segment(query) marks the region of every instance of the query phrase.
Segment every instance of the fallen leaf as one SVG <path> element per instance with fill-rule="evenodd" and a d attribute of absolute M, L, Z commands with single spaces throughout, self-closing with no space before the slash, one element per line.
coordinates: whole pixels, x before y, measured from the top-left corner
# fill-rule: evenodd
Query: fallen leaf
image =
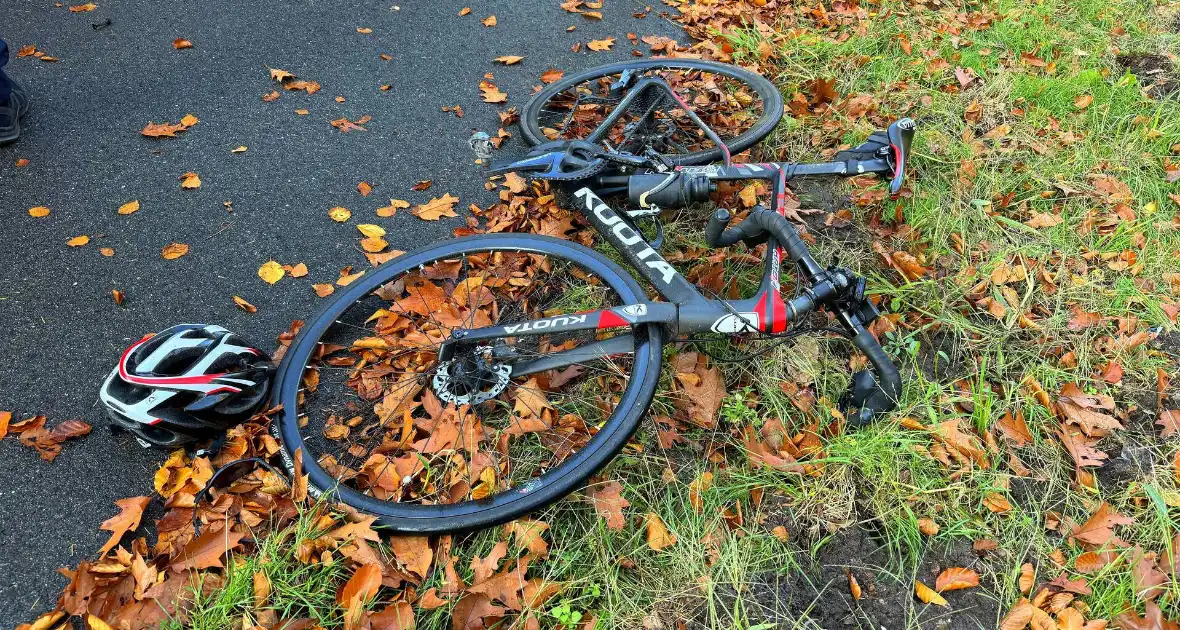
<path fill-rule="evenodd" d="M 505 65 L 513 65 L 518 63 L 524 59 L 524 56 L 508 55 L 495 58 L 494 61 L 501 63 Z"/>
<path fill-rule="evenodd" d="M 67 241 L 67 245 L 71 247 L 79 247 L 88 244 L 90 239 L 87 235 L 82 235 L 71 238 Z"/>
<path fill-rule="evenodd" d="M 305 277 L 308 273 L 308 267 L 303 263 L 297 263 L 296 265 L 289 267 L 284 267 L 290 277 L 296 278 Z"/>
<path fill-rule="evenodd" d="M 359 224 L 355 227 L 366 237 L 381 237 L 386 235 L 386 231 L 378 225 L 372 224 Z"/>
<path fill-rule="evenodd" d="M 458 13 L 459 16 L 465 16 L 471 13 L 471 8 L 469 7 L 463 7 Z"/>
<path fill-rule="evenodd" d="M 1111 542 L 1114 537 L 1113 527 L 1121 525 L 1129 525 L 1133 523 L 1133 519 L 1123 516 L 1110 507 L 1107 503 L 1103 502 L 1085 523 L 1074 528 L 1068 538 L 1079 540 L 1085 543 L 1098 546 L 1104 545 Z"/>
<path fill-rule="evenodd" d="M 629 501 L 622 497 L 622 486 L 619 482 L 613 480 L 593 486 L 588 492 L 588 496 L 599 516 L 605 520 L 608 528 L 614 530 L 622 530 L 625 524 L 625 520 L 622 510 L 630 505 Z"/>
<path fill-rule="evenodd" d="M 1087 108 L 1093 101 L 1093 96 L 1088 94 L 1080 95 L 1074 99 L 1073 103 L 1076 108 L 1080 110 Z"/>
<path fill-rule="evenodd" d="M 364 181 L 358 182 L 357 189 L 362 196 L 367 197 L 372 191 L 372 186 Z"/>
<path fill-rule="evenodd" d="M 115 252 L 113 248 L 105 247 L 100 249 L 100 254 L 105 257 L 109 257 L 114 256 Z"/>
<path fill-rule="evenodd" d="M 337 222 L 346 222 L 351 216 L 351 212 L 349 209 L 342 207 L 334 207 L 330 209 L 328 214 L 331 219 Z"/>
<path fill-rule="evenodd" d="M 408 201 L 396 199 L 390 199 L 390 203 L 388 206 L 380 207 L 376 210 L 376 214 L 380 217 L 387 218 L 395 216 L 398 209 L 410 208 L 410 205 Z"/>
<path fill-rule="evenodd" d="M 658 551 L 677 543 L 677 537 L 669 531 L 666 526 L 657 514 L 653 512 L 649 512 L 646 516 L 646 540 L 649 547 L 654 550 Z"/>
<path fill-rule="evenodd" d="M 366 27 L 358 27 L 357 26 L 356 31 L 361 34 L 370 34 L 373 32 L 372 28 Z"/>
<path fill-rule="evenodd" d="M 178 38 L 173 41 L 173 45 L 175 49 L 180 50 L 193 48 L 193 45 L 191 41 L 183 38 Z"/>
<path fill-rule="evenodd" d="M 200 536 L 188 543 L 170 565 L 174 571 L 182 571 L 191 569 L 222 568 L 222 558 L 230 551 L 237 547 L 246 534 L 242 532 L 228 531 L 224 529 L 217 530 L 207 527 Z"/>
<path fill-rule="evenodd" d="M 458 203 L 459 198 L 446 193 L 443 197 L 435 198 L 425 204 L 418 205 L 410 212 L 423 220 L 434 221 L 438 220 L 443 217 L 455 217 L 459 215 L 454 211 L 454 206 Z"/>
<path fill-rule="evenodd" d="M 563 77 L 564 73 L 563 71 L 556 68 L 550 68 L 540 75 L 540 79 L 543 83 L 548 84 L 558 81 Z"/>
<path fill-rule="evenodd" d="M 112 532 L 111 536 L 98 552 L 100 557 L 117 545 L 125 533 L 135 530 L 139 525 L 144 510 L 152 499 L 146 496 L 119 499 L 114 503 L 119 507 L 120 513 L 103 522 L 98 528 Z"/>
<path fill-rule="evenodd" d="M 92 11 L 97 8 L 97 4 L 92 2 L 88 2 L 88 3 L 71 6 L 69 7 L 69 11 L 74 13 L 87 12 Z"/>
<path fill-rule="evenodd" d="M 497 19 L 495 15 L 490 15 L 480 22 L 486 27 L 493 27 L 497 25 Z"/>
<path fill-rule="evenodd" d="M 484 102 L 493 103 L 502 103 L 506 101 L 508 96 L 507 93 L 501 91 L 495 84 L 485 80 L 481 80 L 479 87 L 481 91 L 481 97 Z"/>
<path fill-rule="evenodd" d="M 774 535 L 777 540 L 784 543 L 789 541 L 789 533 L 785 526 L 779 525 L 773 528 L 771 533 Z"/>
<path fill-rule="evenodd" d="M 276 283 L 283 278 L 286 272 L 280 264 L 273 260 L 269 260 L 260 266 L 257 272 L 258 276 L 264 281 L 272 285 Z"/>
<path fill-rule="evenodd" d="M 920 581 L 915 581 L 914 590 L 916 597 L 924 603 L 941 606 L 948 606 L 948 602 L 940 595 L 935 591 Z"/>
<path fill-rule="evenodd" d="M 23 168 L 27 166 L 31 162 L 26 158 L 18 158 L 15 162 L 15 168 Z"/>
<path fill-rule="evenodd" d="M 1180 431 L 1180 410 L 1165 410 L 1160 415 L 1156 422 L 1161 428 L 1160 436 L 1165 438 L 1176 434 Z"/>
<path fill-rule="evenodd" d="M 355 599 L 363 603 L 375 598 L 381 585 L 382 575 L 380 566 L 372 563 L 367 563 L 360 566 L 353 574 L 340 591 L 337 600 L 341 604 L 347 606 Z"/>
<path fill-rule="evenodd" d="M 262 101 L 268 103 L 277 101 L 281 97 L 280 93 L 276 90 L 272 90 L 271 92 L 264 94 L 261 98 Z"/>
<path fill-rule="evenodd" d="M 50 213 L 50 208 L 43 206 L 36 206 L 29 209 L 28 213 L 31 217 L 38 218 L 47 217 Z"/>
<path fill-rule="evenodd" d="M 602 40 L 593 40 L 587 43 L 588 48 L 595 51 L 606 51 L 611 49 L 615 42 L 615 38 L 610 37 Z"/>
<path fill-rule="evenodd" d="M 862 589 L 854 575 L 849 571 L 847 575 L 850 593 L 855 600 L 860 600 L 862 596 Z"/>
<path fill-rule="evenodd" d="M 1012 507 L 1007 498 L 996 492 L 991 492 L 984 496 L 983 501 L 983 505 L 991 511 L 995 513 L 1003 514 L 1009 512 Z"/>
<path fill-rule="evenodd" d="M 249 313 L 257 313 L 257 308 L 253 305 L 244 299 L 236 295 L 232 296 L 233 302 L 242 310 Z"/>
<path fill-rule="evenodd" d="M 382 251 L 388 247 L 388 242 L 382 238 L 378 237 L 367 237 L 360 241 L 361 246 L 364 251 L 370 253 L 377 253 Z"/>
<path fill-rule="evenodd" d="M 940 528 L 935 521 L 929 518 L 922 518 L 917 520 L 919 531 L 926 536 L 934 536 L 939 532 Z"/>
<path fill-rule="evenodd" d="M 177 259 L 187 254 L 189 250 L 189 246 L 187 244 L 174 242 L 169 244 L 162 248 L 161 254 L 163 259 L 168 260 L 172 260 Z"/>
<path fill-rule="evenodd" d="M 322 298 L 331 295 L 334 291 L 334 286 L 331 284 L 320 283 L 322 284 L 313 284 L 312 287 L 315 292 L 318 296 Z"/>
<path fill-rule="evenodd" d="M 189 172 L 184 174 L 180 177 L 181 183 L 181 187 L 185 189 L 195 189 L 200 187 L 202 183 L 198 175 L 194 172 Z"/>
<path fill-rule="evenodd" d="M 971 588 L 979 585 L 979 575 L 973 570 L 960 567 L 952 567 L 946 569 L 940 573 L 936 580 L 935 590 L 941 592 Z"/>
<path fill-rule="evenodd" d="M 137 212 L 140 208 L 140 202 L 137 200 L 133 200 L 122 205 L 117 209 L 117 213 L 121 215 L 129 215 Z"/>

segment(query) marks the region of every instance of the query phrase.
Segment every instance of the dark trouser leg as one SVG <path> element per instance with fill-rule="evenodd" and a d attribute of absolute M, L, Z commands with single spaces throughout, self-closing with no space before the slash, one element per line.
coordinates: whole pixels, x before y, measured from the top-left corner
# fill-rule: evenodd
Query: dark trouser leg
<path fill-rule="evenodd" d="M 8 61 L 9 57 L 8 47 L 5 41 L 0 38 L 0 103 L 6 102 L 9 98 L 11 91 L 11 82 L 3 70 Z"/>

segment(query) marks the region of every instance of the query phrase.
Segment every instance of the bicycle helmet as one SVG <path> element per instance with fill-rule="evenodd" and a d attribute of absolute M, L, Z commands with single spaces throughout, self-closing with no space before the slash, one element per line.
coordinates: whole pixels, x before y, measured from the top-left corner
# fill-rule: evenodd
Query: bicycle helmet
<path fill-rule="evenodd" d="M 100 398 L 114 424 L 131 432 L 143 445 L 170 448 L 197 440 L 212 437 L 249 418 L 263 402 L 268 392 L 271 362 L 268 356 L 225 328 L 215 325 L 181 324 L 153 335 L 149 334 L 126 350 L 100 390 Z"/>

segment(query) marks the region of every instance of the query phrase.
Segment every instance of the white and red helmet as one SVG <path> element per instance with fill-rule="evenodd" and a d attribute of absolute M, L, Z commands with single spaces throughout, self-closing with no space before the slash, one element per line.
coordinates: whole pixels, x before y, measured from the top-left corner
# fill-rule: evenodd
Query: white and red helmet
<path fill-rule="evenodd" d="M 126 350 L 100 390 L 100 398 L 113 422 L 131 432 L 144 443 L 162 447 L 172 447 L 200 439 L 209 438 L 249 418 L 263 403 L 268 392 L 271 362 L 268 356 L 225 328 L 214 325 L 182 324 L 145 337 Z"/>

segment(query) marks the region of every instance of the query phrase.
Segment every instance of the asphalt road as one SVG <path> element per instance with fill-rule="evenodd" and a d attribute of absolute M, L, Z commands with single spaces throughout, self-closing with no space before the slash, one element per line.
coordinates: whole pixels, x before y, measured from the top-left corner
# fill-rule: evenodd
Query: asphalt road
<path fill-rule="evenodd" d="M 12 627 L 51 607 L 64 581 L 54 570 L 91 556 L 107 537 L 97 526 L 115 513 L 115 499 L 151 493 L 152 473 L 167 453 L 144 450 L 127 437 L 110 435 L 97 402 L 97 389 L 121 350 L 143 334 L 182 322 L 218 322 L 268 348 L 293 319 L 311 315 L 320 303 L 310 284 L 333 281 L 344 265 L 367 266 L 357 244 L 356 222 L 382 223 L 392 248 L 407 250 L 448 236 L 454 223 L 422 221 L 403 211 L 393 219 L 378 219 L 374 211 L 393 197 L 419 203 L 447 192 L 460 196 L 460 207 L 492 201 L 466 142 L 474 129 L 495 133 L 499 106 L 481 102 L 477 83 L 490 70 L 511 104 L 521 105 L 550 65 L 572 72 L 632 56 L 626 32 L 678 36 L 678 28 L 655 15 L 634 19 L 645 4 L 624 0 L 607 1 L 605 21 L 593 21 L 561 10 L 559 0 L 490 2 L 478 0 L 314 0 L 211 2 L 97 0 L 97 10 L 74 14 L 48 0 L 21 0 L 0 6 L 0 34 L 14 51 L 7 71 L 26 85 L 33 105 L 21 140 L 0 150 L 0 408 L 24 416 L 46 413 L 52 421 L 80 417 L 96 426 L 91 436 L 67 443 L 58 460 L 48 463 L 10 437 L 0 442 L 0 628 Z M 317 95 L 285 91 L 275 103 L 260 100 L 273 88 L 267 68 L 283 69 L 324 86 Z M 201 121 L 181 137 L 153 140 L 138 134 L 147 121 L 177 122 L 189 112 Z M 310 275 L 267 286 L 255 272 L 271 258 L 285 264 L 306 263 Z M 329 120 L 369 114 L 368 131 L 343 134 L 329 125 Z M 618 40 L 610 52 L 571 52 L 571 44 L 611 36 Z M 163 261 L 160 248 L 172 242 L 187 243 L 191 252 L 178 260 Z M 28 43 L 61 60 L 55 64 L 14 54 Z M 180 190 L 178 176 L 196 171 L 204 184 L 197 190 Z M 326 213 L 333 206 L 349 207 L 354 219 L 335 224 Z M 523 63 L 507 68 L 491 62 L 500 55 L 526 55 Z M 132 199 L 142 202 L 138 213 L 120 217 L 115 209 Z M 257 314 L 246 314 L 232 304 L 234 294 L 258 306 Z M 427 192 L 411 192 L 410 185 L 426 178 L 435 182 Z M 439 108 L 457 104 L 467 112 L 460 120 Z M 67 248 L 67 239 L 88 234 L 87 246 Z M 33 205 L 51 208 L 48 218 L 29 217 Z M 195 47 L 177 51 L 171 41 L 183 36 Z M 367 199 L 356 191 L 362 179 L 375 188 Z M 112 288 L 127 295 L 123 308 L 113 304 Z M 491 13 L 499 20 L 491 29 L 480 24 Z M 114 248 L 114 257 L 101 256 L 99 247 Z"/>

